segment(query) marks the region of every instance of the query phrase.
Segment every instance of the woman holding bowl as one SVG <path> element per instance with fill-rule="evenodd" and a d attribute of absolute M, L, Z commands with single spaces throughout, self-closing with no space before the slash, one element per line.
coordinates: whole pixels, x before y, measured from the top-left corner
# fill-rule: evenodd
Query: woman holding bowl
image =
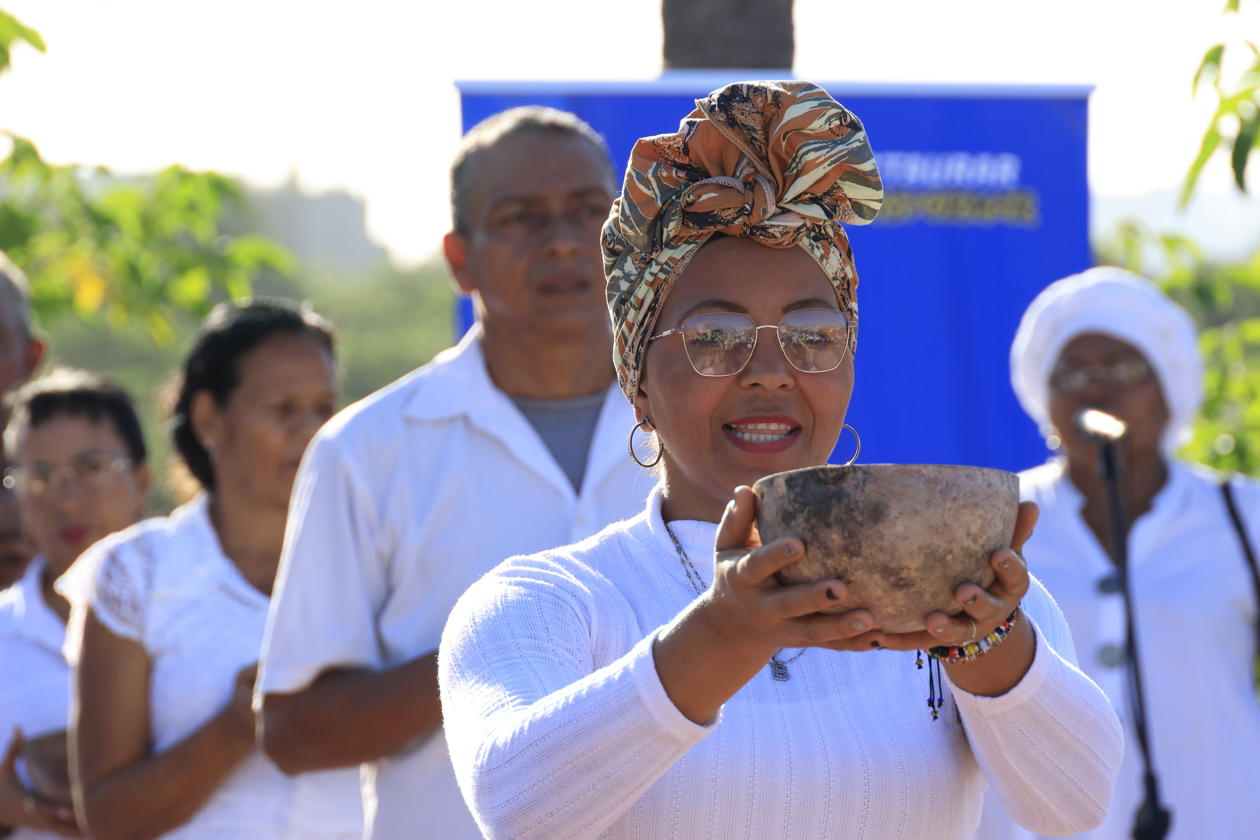
<path fill-rule="evenodd" d="M 661 479 L 644 513 L 575 546 L 507 561 L 465 593 L 447 625 L 440 660 L 445 728 L 462 791 L 487 837 L 630 838 L 767 837 L 962 838 L 977 822 L 986 782 L 1022 825 L 1062 835 L 1098 825 L 1106 812 L 1123 745 L 1117 719 L 1101 692 L 1074 667 L 1071 640 L 1062 616 L 1016 553 L 1036 519 L 1033 505 L 1022 507 L 1013 547 L 991 557 L 997 579 L 987 591 L 967 583 L 955 593 L 965 613 L 926 615 L 926 631 L 899 636 L 881 631 L 864 608 L 821 616 L 848 597 L 843 580 L 782 587 L 774 572 L 802 558 L 804 546 L 794 537 L 759 545 L 751 483 L 771 473 L 824 464 L 839 438 L 853 385 L 857 279 L 842 222 L 869 223 L 882 200 L 882 186 L 862 124 L 822 90 L 804 81 L 733 84 L 700 101 L 677 134 L 639 140 L 603 237 L 618 375 L 643 430 L 657 437 Z M 930 670 L 915 667 L 916 649 L 938 647 L 947 654 L 1000 628 L 1005 639 L 971 661 L 945 664 L 950 689 L 939 721 L 924 706 Z"/>

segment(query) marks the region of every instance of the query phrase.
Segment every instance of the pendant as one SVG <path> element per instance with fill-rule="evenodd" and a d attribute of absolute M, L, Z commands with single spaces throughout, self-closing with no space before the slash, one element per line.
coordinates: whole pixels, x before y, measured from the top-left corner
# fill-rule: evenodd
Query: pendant
<path fill-rule="evenodd" d="M 770 664 L 773 678 L 778 681 L 787 681 L 791 678 L 786 664 L 776 658 L 772 658 Z"/>

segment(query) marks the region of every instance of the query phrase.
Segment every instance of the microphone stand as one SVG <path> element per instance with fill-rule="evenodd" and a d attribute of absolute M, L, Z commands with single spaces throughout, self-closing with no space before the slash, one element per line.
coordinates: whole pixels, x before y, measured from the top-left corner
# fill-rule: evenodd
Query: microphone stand
<path fill-rule="evenodd" d="M 1132 836 L 1136 840 L 1163 840 L 1170 828 L 1171 812 L 1162 806 L 1157 778 L 1152 765 L 1138 652 L 1134 629 L 1133 597 L 1129 580 L 1125 510 L 1121 504 L 1120 477 L 1123 469 L 1116 439 L 1097 436 L 1095 440 L 1098 447 L 1098 472 L 1104 483 L 1112 554 L 1119 574 L 1125 609 L 1126 633 L 1126 665 L 1134 727 L 1143 759 L 1145 798 L 1136 815 Z"/>

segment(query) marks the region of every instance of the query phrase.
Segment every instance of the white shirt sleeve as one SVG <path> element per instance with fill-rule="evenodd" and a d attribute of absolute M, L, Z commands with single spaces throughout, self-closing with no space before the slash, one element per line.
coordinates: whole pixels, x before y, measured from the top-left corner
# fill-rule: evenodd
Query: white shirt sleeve
<path fill-rule="evenodd" d="M 1070 632 L 1061 612 L 1039 581 L 1033 578 L 1023 602 L 1024 614 L 1036 633 L 1036 649 L 1030 670 L 1012 690 L 998 697 L 980 697 L 950 685 L 976 758 L 1006 812 L 1016 823 L 1038 834 L 1067 835 L 1094 828 L 1106 818 L 1123 753 L 1123 733 L 1119 719 L 1103 692 L 1078 667 Z"/>
<path fill-rule="evenodd" d="M 110 542 L 80 558 L 71 569 L 84 579 L 79 586 L 58 586 L 59 590 L 71 603 L 74 610 L 80 613 L 89 607 L 98 621 L 114 635 L 144 645 L 146 622 L 153 572 L 153 558 L 149 552 L 145 535 L 139 534 L 124 542 Z M 81 620 L 72 622 L 76 627 Z"/>
<path fill-rule="evenodd" d="M 717 725 L 718 718 L 701 727 L 682 715 L 667 696 L 656 672 L 652 648 L 659 631 L 652 632 L 624 655 L 595 670 L 602 648 L 614 649 L 622 634 L 613 629 L 603 641 L 590 628 L 619 626 L 617 617 L 599 616 L 593 599 L 582 599 L 581 590 L 541 557 L 512 560 L 468 590 L 455 608 L 445 629 L 439 661 L 445 732 L 461 790 L 485 837 L 560 840 L 598 837 L 642 796 L 646 789 Z"/>
<path fill-rule="evenodd" d="M 376 617 L 387 596 L 387 564 L 382 558 L 370 491 L 355 480 L 351 460 L 343 453 L 336 437 L 320 435 L 310 444 L 295 483 L 282 556 L 264 638 L 257 691 L 261 693 L 288 693 L 304 689 L 324 670 L 335 667 L 381 667 L 384 663 L 376 631 Z"/>

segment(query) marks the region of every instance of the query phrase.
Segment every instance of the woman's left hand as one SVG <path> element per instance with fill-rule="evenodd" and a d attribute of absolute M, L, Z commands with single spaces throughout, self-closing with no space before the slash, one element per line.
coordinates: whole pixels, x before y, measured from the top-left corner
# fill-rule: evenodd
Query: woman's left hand
<path fill-rule="evenodd" d="M 964 610 L 953 617 L 939 610 L 925 616 L 925 631 L 901 634 L 884 634 L 885 648 L 897 650 L 923 650 L 937 646 L 957 646 L 983 638 L 1006 620 L 1027 592 L 1030 581 L 1026 562 L 1019 552 L 1032 533 L 1038 517 L 1038 509 L 1034 502 L 1022 502 L 1019 507 L 1011 547 L 994 552 L 990 560 L 997 577 L 987 590 L 973 583 L 964 583 L 955 591 L 955 598 Z M 974 694 L 993 696 L 1004 694 L 1016 685 L 1031 666 L 1036 639 L 1025 618 L 1018 622 L 1001 644 L 972 662 L 946 666 L 955 685 Z"/>

